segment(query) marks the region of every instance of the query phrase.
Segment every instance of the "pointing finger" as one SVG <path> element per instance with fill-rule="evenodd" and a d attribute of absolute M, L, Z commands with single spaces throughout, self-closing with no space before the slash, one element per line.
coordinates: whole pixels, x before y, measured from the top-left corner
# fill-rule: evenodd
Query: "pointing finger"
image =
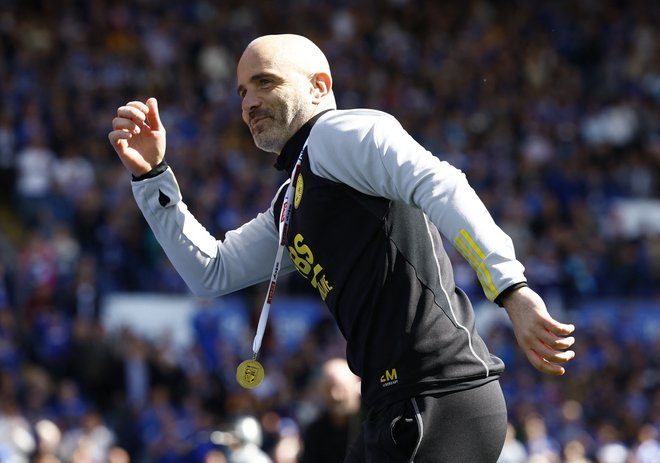
<path fill-rule="evenodd" d="M 120 118 L 127 119 L 132 121 L 136 124 L 142 126 L 147 118 L 146 114 L 141 110 L 131 106 L 122 106 L 117 109 L 117 116 Z"/>
<path fill-rule="evenodd" d="M 138 101 L 132 101 L 128 103 L 127 102 L 126 106 L 133 107 L 137 109 L 141 112 L 145 114 L 149 112 L 149 108 L 148 107 L 144 102 Z"/>
<path fill-rule="evenodd" d="M 564 324 L 556 321 L 556 320 L 551 319 L 546 321 L 545 328 L 550 332 L 560 336 L 565 336 L 569 335 L 574 332 L 575 328 L 574 324 Z"/>
<path fill-rule="evenodd" d="M 535 333 L 539 340 L 540 340 L 545 344 L 553 348 L 558 349 L 565 349 L 573 345 L 575 341 L 574 337 L 569 337 L 559 336 L 553 333 L 546 329 L 537 329 Z"/>

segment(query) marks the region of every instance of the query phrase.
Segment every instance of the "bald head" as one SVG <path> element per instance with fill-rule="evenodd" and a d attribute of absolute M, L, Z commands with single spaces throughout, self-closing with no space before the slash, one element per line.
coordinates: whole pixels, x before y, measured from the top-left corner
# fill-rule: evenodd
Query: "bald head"
<path fill-rule="evenodd" d="M 258 54 L 264 59 L 271 60 L 273 64 L 278 64 L 282 66 L 289 66 L 308 76 L 321 72 L 331 76 L 330 67 L 328 61 L 321 49 L 309 39 L 300 35 L 288 34 L 280 34 L 278 35 L 268 35 L 256 38 L 247 46 L 244 55 L 249 52 Z"/>
<path fill-rule="evenodd" d="M 332 81 L 329 64 L 323 52 L 310 40 L 299 35 L 284 34 L 262 36 L 252 41 L 246 48 L 238 63 L 237 70 L 238 92 L 243 101 L 242 106 L 243 119 L 249 127 L 257 146 L 263 150 L 279 153 L 288 139 L 306 122 L 316 114 L 324 110 L 336 108 L 332 87 Z"/>
<path fill-rule="evenodd" d="M 324 362 L 321 383 L 321 393 L 331 414 L 337 416 L 347 416 L 358 411 L 360 404 L 360 379 L 352 373 L 345 359 L 339 358 L 334 358 Z"/>

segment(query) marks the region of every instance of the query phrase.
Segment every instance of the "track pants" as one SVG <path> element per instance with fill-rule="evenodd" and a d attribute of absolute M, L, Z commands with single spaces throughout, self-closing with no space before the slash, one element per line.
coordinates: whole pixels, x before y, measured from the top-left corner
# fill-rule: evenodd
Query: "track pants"
<path fill-rule="evenodd" d="M 384 407 L 375 412 L 369 413 L 356 440 L 349 450 L 343 463 L 496 463 L 504 442 L 507 423 L 507 414 L 505 402 L 499 382 L 493 381 L 473 389 L 443 394 L 413 397 Z"/>

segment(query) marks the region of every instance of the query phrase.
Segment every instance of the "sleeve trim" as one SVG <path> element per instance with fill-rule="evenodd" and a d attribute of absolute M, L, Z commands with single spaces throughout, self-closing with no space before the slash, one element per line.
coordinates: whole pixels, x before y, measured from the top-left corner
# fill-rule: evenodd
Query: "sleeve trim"
<path fill-rule="evenodd" d="M 524 287 L 528 286 L 527 282 L 520 282 L 512 285 L 500 292 L 498 296 L 494 300 L 494 302 L 501 307 L 503 307 L 503 301 L 515 290 Z"/>
<path fill-rule="evenodd" d="M 139 176 L 132 175 L 132 182 L 138 182 L 146 179 L 153 178 L 161 174 L 166 171 L 168 167 L 167 163 L 163 160 L 148 172 Z"/>

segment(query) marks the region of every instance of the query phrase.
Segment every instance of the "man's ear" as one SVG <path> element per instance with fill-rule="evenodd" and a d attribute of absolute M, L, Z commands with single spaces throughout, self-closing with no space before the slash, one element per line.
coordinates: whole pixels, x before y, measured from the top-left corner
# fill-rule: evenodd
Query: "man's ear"
<path fill-rule="evenodd" d="M 314 74 L 311 80 L 312 86 L 312 95 L 315 103 L 319 104 L 321 100 L 331 92 L 332 86 L 332 80 L 330 75 L 324 72 L 321 72 Z"/>

